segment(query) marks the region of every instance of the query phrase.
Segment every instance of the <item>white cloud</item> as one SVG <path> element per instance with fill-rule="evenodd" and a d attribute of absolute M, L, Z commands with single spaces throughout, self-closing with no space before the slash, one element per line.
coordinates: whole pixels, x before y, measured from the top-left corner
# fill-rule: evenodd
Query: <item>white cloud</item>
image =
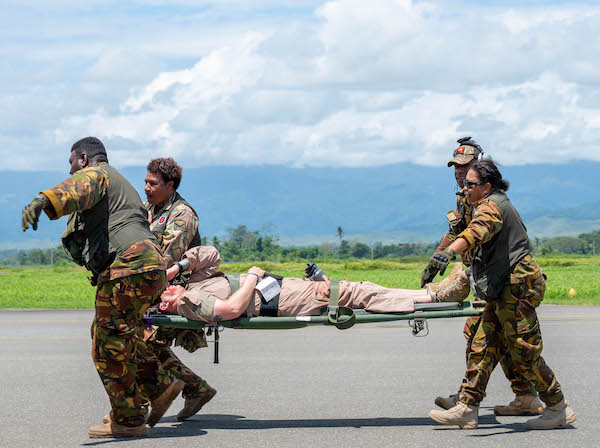
<path fill-rule="evenodd" d="M 53 86 L 46 111 L 39 111 L 42 130 L 28 138 L 21 129 L 26 116 L 36 113 L 18 104 L 34 99 L 25 89 L 18 95 L 0 96 L 0 105 L 11 106 L 10 130 L 0 138 L 4 151 L 21 137 L 32 151 L 45 141 L 62 150 L 83 135 L 95 135 L 106 141 L 112 160 L 122 165 L 145 165 L 149 157 L 170 154 L 188 166 L 273 163 L 294 166 L 365 166 L 407 162 L 439 166 L 447 159 L 457 137 L 471 134 L 502 163 L 564 162 L 572 158 L 600 160 L 600 96 L 595 92 L 600 70 L 597 61 L 600 45 L 595 33 L 600 25 L 600 8 L 577 4 L 499 7 L 402 0 L 335 0 L 314 7 L 312 15 L 273 14 L 266 21 L 264 12 L 278 5 L 269 1 L 242 4 L 234 1 L 217 6 L 204 2 L 210 12 L 195 11 L 195 17 L 209 25 L 204 32 L 179 17 L 154 32 L 139 18 L 134 21 L 140 32 L 129 27 L 122 37 L 128 46 L 116 45 L 114 39 L 92 47 L 91 61 L 78 79 L 71 70 L 63 87 Z M 60 65 L 48 77 L 73 65 L 69 49 L 53 49 Z M 239 10 L 253 10 L 261 13 L 240 22 Z M 229 7 L 236 11 L 232 20 L 212 20 L 226 15 Z M 289 1 L 283 8 L 301 8 L 302 3 Z M 31 164 L 17 160 L 13 168 L 24 169 Z M 60 163 L 46 153 L 48 164 Z M 166 5 L 162 1 L 149 1 L 154 5 Z"/>

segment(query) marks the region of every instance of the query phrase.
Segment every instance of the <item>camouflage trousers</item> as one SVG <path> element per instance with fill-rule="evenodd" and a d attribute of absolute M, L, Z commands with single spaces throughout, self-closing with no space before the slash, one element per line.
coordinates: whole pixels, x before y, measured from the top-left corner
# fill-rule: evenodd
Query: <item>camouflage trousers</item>
<path fill-rule="evenodd" d="M 177 329 L 159 327 L 155 331 L 153 335 L 147 342 L 148 346 L 159 360 L 163 369 L 167 371 L 174 377 L 183 381 L 185 384 L 182 394 L 183 398 L 188 399 L 195 398 L 205 390 L 208 385 L 205 381 L 182 362 L 175 354 L 170 347 L 174 340 L 183 330 Z M 203 344 L 199 346 L 206 346 L 204 339 L 204 333 L 201 332 L 202 340 Z M 187 350 L 193 352 L 197 347 L 187 347 Z"/>
<path fill-rule="evenodd" d="M 545 290 L 545 280 L 543 276 L 529 278 L 525 283 L 506 285 L 499 297 L 488 303 L 480 319 L 480 323 L 475 333 L 467 359 L 467 370 L 461 387 L 460 400 L 467 404 L 478 406 L 485 396 L 485 391 L 493 369 L 503 356 L 510 357 L 513 367 L 520 376 L 531 383 L 539 394 L 541 400 L 550 406 L 560 402 L 563 398 L 560 386 L 554 374 L 541 355 L 543 346 L 541 331 L 537 315 L 536 308 L 543 298 Z"/>
<path fill-rule="evenodd" d="M 537 394 L 532 383 L 521 375 L 509 354 L 504 350 L 500 359 L 500 363 L 503 371 L 506 377 L 510 382 L 511 388 L 515 395 L 535 395 Z M 467 342 L 466 349 L 466 359 L 468 360 L 470 353 L 482 353 L 487 348 L 481 345 L 481 339 L 475 340 L 474 337 L 481 323 L 481 316 L 472 316 L 467 318 L 464 328 L 463 333 Z M 463 386 L 467 383 L 467 379 L 463 379 Z M 534 306 L 539 306 L 539 303 Z"/>
<path fill-rule="evenodd" d="M 110 399 L 113 421 L 126 426 L 136 426 L 145 422 L 145 411 L 142 407 L 143 399 L 142 394 L 151 400 L 158 398 L 172 382 L 173 378 L 161 368 L 159 361 L 143 340 L 143 312 L 158 299 L 165 287 L 166 276 L 164 271 L 152 271 L 120 278 L 99 284 L 96 293 L 95 307 L 96 311 L 92 327 L 92 356 L 95 366 Z"/>

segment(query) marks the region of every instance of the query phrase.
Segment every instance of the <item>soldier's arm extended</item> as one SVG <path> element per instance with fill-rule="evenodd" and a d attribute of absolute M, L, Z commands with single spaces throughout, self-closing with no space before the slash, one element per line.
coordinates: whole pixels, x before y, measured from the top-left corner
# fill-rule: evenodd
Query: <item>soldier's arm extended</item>
<path fill-rule="evenodd" d="M 109 179 L 101 165 L 84 169 L 75 173 L 69 178 L 55 186 L 41 193 L 47 198 L 49 203 L 44 210 L 50 219 L 53 220 L 77 211 L 81 211 L 89 209 L 98 203 L 107 192 Z"/>
<path fill-rule="evenodd" d="M 169 268 L 173 263 L 182 259 L 183 255 L 189 246 L 198 229 L 198 220 L 188 207 L 182 207 L 172 212 L 163 235 L 162 247 L 164 256 Z"/>
<path fill-rule="evenodd" d="M 456 239 L 463 239 L 466 243 L 466 248 L 461 251 L 470 250 L 491 240 L 502 228 L 502 215 L 498 206 L 493 202 L 489 200 L 484 200 L 476 207 L 472 220 L 464 231 L 457 235 Z"/>

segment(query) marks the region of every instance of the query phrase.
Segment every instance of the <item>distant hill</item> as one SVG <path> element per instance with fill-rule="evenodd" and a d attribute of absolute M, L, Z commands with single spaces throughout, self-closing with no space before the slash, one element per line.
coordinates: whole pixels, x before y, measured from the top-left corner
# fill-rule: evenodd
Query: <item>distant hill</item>
<path fill-rule="evenodd" d="M 229 228 L 244 224 L 251 229 L 260 229 L 263 224 L 274 224 L 283 244 L 301 245 L 336 240 L 336 228 L 341 225 L 347 238 L 359 237 L 366 242 L 432 241 L 441 238 L 447 227 L 444 214 L 455 205 L 453 170 L 445 167 L 435 168 L 404 164 L 373 168 L 310 168 L 298 169 L 275 166 L 251 167 L 214 167 L 199 169 L 185 169 L 180 192 L 195 208 L 200 216 L 200 231 L 202 236 L 224 235 Z M 508 193 L 528 226 L 531 236 L 573 235 L 600 228 L 600 163 L 581 162 L 564 165 L 535 165 L 503 168 L 504 176 L 512 182 Z M 54 185 L 68 176 L 66 172 L 13 173 L 4 171 L 0 177 L 0 205 L 3 211 L 0 223 L 0 249 L 57 246 L 65 226 L 65 218 L 52 223 L 43 217 L 38 232 L 23 233 L 20 228 L 21 210 L 39 191 Z M 121 171 L 135 185 L 144 200 L 143 189 L 144 168 L 128 168 Z"/>

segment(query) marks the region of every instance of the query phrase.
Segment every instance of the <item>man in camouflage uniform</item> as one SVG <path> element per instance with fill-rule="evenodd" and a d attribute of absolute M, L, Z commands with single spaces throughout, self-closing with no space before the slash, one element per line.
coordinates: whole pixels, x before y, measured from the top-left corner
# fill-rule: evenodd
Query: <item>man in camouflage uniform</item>
<path fill-rule="evenodd" d="M 141 336 L 143 332 L 142 313 L 157 301 L 165 287 L 166 276 L 164 260 L 146 219 L 145 210 L 139 196 L 125 178 L 109 165 L 104 145 L 95 137 L 88 137 L 76 142 L 71 149 L 70 163 L 72 176 L 54 187 L 42 192 L 24 209 L 22 223 L 24 232 L 31 224 L 35 231 L 42 210 L 53 220 L 70 213 L 67 230 L 63 235 L 63 246 L 69 257 L 92 272 L 92 284 L 97 285 L 94 320 L 92 326 L 92 358 L 110 400 L 112 410 L 107 424 L 92 427 L 89 432 L 90 437 L 126 437 L 146 435 L 145 410 L 142 406 L 142 393 L 150 399 L 153 407 L 153 418 L 160 417 L 183 388 L 183 383 L 169 375 L 160 366 L 158 359 L 148 348 Z"/>
<path fill-rule="evenodd" d="M 179 262 L 188 249 L 200 246 L 201 242 L 198 230 L 198 216 L 194 209 L 177 192 L 182 176 L 182 168 L 171 158 L 155 158 L 148 163 L 144 190 L 149 200 L 144 204 L 147 208 L 150 228 L 161 246 L 167 267 Z M 147 342 L 159 359 L 163 368 L 186 384 L 182 392 L 185 402 L 184 408 L 177 415 L 177 420 L 182 421 L 197 413 L 216 393 L 215 389 L 183 363 L 170 348 L 173 341 L 178 339 L 197 340 L 200 346 L 206 346 L 203 330 L 182 330 L 159 327 L 153 329 L 153 333 Z M 185 287 L 189 277 L 181 275 L 170 282 L 174 284 L 181 284 Z"/>
<path fill-rule="evenodd" d="M 536 309 L 543 297 L 545 290 L 545 277 L 539 265 L 533 257 L 526 229 L 519 214 L 509 201 L 505 193 L 509 185 L 492 161 L 484 160 L 476 163 L 468 172 L 464 182 L 467 201 L 475 206 L 471 222 L 448 247 L 432 257 L 428 266 L 433 272 L 437 269 L 443 272 L 455 254 L 475 251 L 472 261 L 473 279 L 472 286 L 477 295 L 488 302 L 481 317 L 481 321 L 473 338 L 473 346 L 480 346 L 481 350 L 473 351 L 468 355 L 466 372 L 457 404 L 446 411 L 432 410 L 428 416 L 440 424 L 456 425 L 464 429 L 475 429 L 478 425 L 479 404 L 484 397 L 487 384 L 494 367 L 503 355 L 510 356 L 518 373 L 532 383 L 547 407 L 539 418 L 527 421 L 528 429 L 550 429 L 567 426 L 576 421 L 576 416 L 564 398 L 561 388 L 554 374 L 541 355 L 543 345 Z"/>
<path fill-rule="evenodd" d="M 456 141 L 461 145 L 454 151 L 452 160 L 448 161 L 448 166 L 455 166 L 455 177 L 460 190 L 457 196 L 457 209 L 447 212 L 447 217 L 449 224 L 449 230 L 444 236 L 435 253 L 440 253 L 454 242 L 459 234 L 464 231 L 472 220 L 473 212 L 473 207 L 466 199 L 463 187 L 463 182 L 468 171 L 478 159 L 483 158 L 483 149 L 470 137 L 465 137 Z M 537 415 L 542 412 L 543 404 L 539 399 L 533 385 L 518 372 L 510 356 L 502 356 L 500 362 L 503 370 L 515 395 L 515 399 L 507 405 L 494 405 L 494 412 L 498 415 Z M 481 322 L 481 316 L 472 316 L 467 318 L 463 331 L 467 343 L 466 348 L 466 358 L 468 359 L 470 353 L 481 353 L 484 348 L 480 341 L 473 339 Z M 458 393 L 448 397 L 438 396 L 435 400 L 435 404 L 445 409 L 449 409 L 455 406 L 459 397 Z M 469 267 L 473 257 L 473 251 L 466 251 L 461 254 L 462 263 Z M 427 268 L 422 272 L 421 287 L 433 279 Z M 467 381 L 465 377 L 463 384 Z"/>

